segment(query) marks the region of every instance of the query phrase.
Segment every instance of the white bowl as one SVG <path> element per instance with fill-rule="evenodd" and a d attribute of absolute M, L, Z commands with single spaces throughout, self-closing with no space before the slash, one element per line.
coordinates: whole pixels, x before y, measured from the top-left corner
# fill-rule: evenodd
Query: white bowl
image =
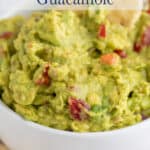
<path fill-rule="evenodd" d="M 150 141 L 149 143 L 150 136 L 150 121 L 149 119 L 143 122 L 133 126 L 118 130 L 105 132 L 89 133 L 75 133 L 53 129 L 46 127 L 24 120 L 1 102 L 0 103 L 0 137 L 10 148 L 10 150 L 150 150 Z"/>
<path fill-rule="evenodd" d="M 11 110 L 0 101 L 0 137 L 10 148 L 10 150 L 150 150 L 150 119 L 136 125 L 132 126 L 126 128 L 113 131 L 104 132 L 90 133 L 75 133 L 53 129 L 36 124 L 25 120 Z M 5 17 L 10 15 L 10 14 L 3 13 L 0 18 Z M 15 10 L 11 15 L 16 14 Z"/>

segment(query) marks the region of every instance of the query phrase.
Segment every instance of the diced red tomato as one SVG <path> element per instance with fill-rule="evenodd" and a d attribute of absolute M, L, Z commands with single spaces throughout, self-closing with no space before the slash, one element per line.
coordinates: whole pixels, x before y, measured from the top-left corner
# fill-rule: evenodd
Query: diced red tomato
<path fill-rule="evenodd" d="M 48 65 L 46 66 L 45 67 L 45 68 L 42 74 L 41 78 L 39 78 L 36 82 L 37 85 L 44 85 L 48 86 L 50 83 L 50 78 L 48 73 L 49 69 L 49 65 Z"/>
<path fill-rule="evenodd" d="M 141 39 L 142 45 L 146 46 L 150 46 L 150 25 L 149 28 L 148 26 L 143 34 Z"/>
<path fill-rule="evenodd" d="M 72 118 L 76 120 L 82 121 L 88 119 L 88 114 L 85 112 L 90 110 L 90 106 L 85 102 L 82 100 L 73 98 L 69 98 L 69 101 L 68 99 L 70 113 Z"/>
<path fill-rule="evenodd" d="M 100 61 L 105 64 L 109 65 L 113 65 L 117 63 L 118 63 L 118 58 L 119 56 L 117 54 L 113 53 L 108 53 L 110 54 L 105 54 L 100 57 Z"/>
<path fill-rule="evenodd" d="M 118 49 L 114 50 L 114 52 L 120 56 L 122 58 L 126 58 L 127 56 L 126 52 L 122 50 Z"/>
<path fill-rule="evenodd" d="M 141 43 L 135 42 L 134 45 L 134 51 L 138 53 L 140 53 L 142 51 L 142 47 Z"/>
<path fill-rule="evenodd" d="M 150 9 L 146 11 L 149 15 L 150 13 Z"/>
<path fill-rule="evenodd" d="M 11 32 L 5 32 L 1 34 L 0 35 L 0 39 L 10 39 L 13 35 L 13 33 Z"/>
<path fill-rule="evenodd" d="M 100 38 L 105 38 L 106 36 L 106 25 L 105 24 L 101 24 L 99 27 L 98 36 Z"/>
<path fill-rule="evenodd" d="M 141 40 L 139 42 L 135 42 L 134 45 L 134 51 L 138 53 L 140 53 L 141 52 L 143 47 L 148 46 L 150 46 L 150 26 L 148 27 L 147 27 L 143 34 L 142 33 Z"/>
<path fill-rule="evenodd" d="M 48 87 L 50 79 L 51 78 L 44 76 L 46 77 L 43 77 L 39 78 L 36 82 L 37 85 L 47 85 Z"/>

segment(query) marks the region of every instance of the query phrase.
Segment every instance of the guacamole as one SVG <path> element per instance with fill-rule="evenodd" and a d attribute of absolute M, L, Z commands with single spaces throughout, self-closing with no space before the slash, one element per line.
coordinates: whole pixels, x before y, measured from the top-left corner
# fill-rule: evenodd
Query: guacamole
<path fill-rule="evenodd" d="M 16 112 L 26 119 L 46 126 L 58 129 L 76 132 L 92 132 L 112 130 L 132 125 L 142 121 L 150 117 L 150 14 L 144 11 L 134 26 L 130 27 L 117 23 L 112 23 L 108 18 L 109 11 L 99 10 L 88 10 L 79 12 L 69 11 L 57 11 L 39 12 L 32 14 L 29 18 L 16 17 L 0 21 L 0 93 L 2 101 Z"/>

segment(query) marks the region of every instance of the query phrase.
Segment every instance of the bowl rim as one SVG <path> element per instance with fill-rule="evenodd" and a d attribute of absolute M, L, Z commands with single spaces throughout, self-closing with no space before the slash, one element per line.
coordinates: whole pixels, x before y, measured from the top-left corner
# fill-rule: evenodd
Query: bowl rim
<path fill-rule="evenodd" d="M 108 136 L 122 134 L 126 132 L 133 131 L 140 128 L 140 129 L 146 127 L 147 124 L 150 125 L 150 118 L 143 121 L 135 124 L 133 125 L 118 129 L 107 131 L 101 132 L 103 131 L 95 132 L 82 132 L 84 133 L 77 132 L 73 132 L 62 130 L 57 129 L 49 127 L 42 125 L 39 124 L 34 122 L 25 120 L 25 119 L 11 109 L 4 103 L 0 100 L 0 110 L 4 111 L 6 115 L 10 115 L 8 116 L 12 117 L 12 120 L 20 121 L 25 125 L 29 127 L 31 127 L 35 129 L 41 130 L 43 132 L 47 132 L 49 134 L 54 134 L 73 137 L 87 138 L 98 137 Z"/>

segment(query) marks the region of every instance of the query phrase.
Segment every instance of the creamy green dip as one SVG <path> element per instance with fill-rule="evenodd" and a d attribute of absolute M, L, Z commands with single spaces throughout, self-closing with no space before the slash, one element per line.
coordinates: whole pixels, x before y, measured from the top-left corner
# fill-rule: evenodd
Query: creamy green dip
<path fill-rule="evenodd" d="M 120 128 L 135 124 L 149 117 L 150 115 L 150 15 L 144 11 L 133 28 L 114 23 L 110 23 L 107 17 L 108 12 L 98 11 L 73 12 L 71 11 L 55 11 L 36 13 L 26 19 L 20 17 L 16 17 L 9 19 L 0 21 L 0 83 L 1 99 L 12 109 L 26 119 L 50 127 L 63 130 L 78 132 L 90 132 L 111 130 Z"/>

